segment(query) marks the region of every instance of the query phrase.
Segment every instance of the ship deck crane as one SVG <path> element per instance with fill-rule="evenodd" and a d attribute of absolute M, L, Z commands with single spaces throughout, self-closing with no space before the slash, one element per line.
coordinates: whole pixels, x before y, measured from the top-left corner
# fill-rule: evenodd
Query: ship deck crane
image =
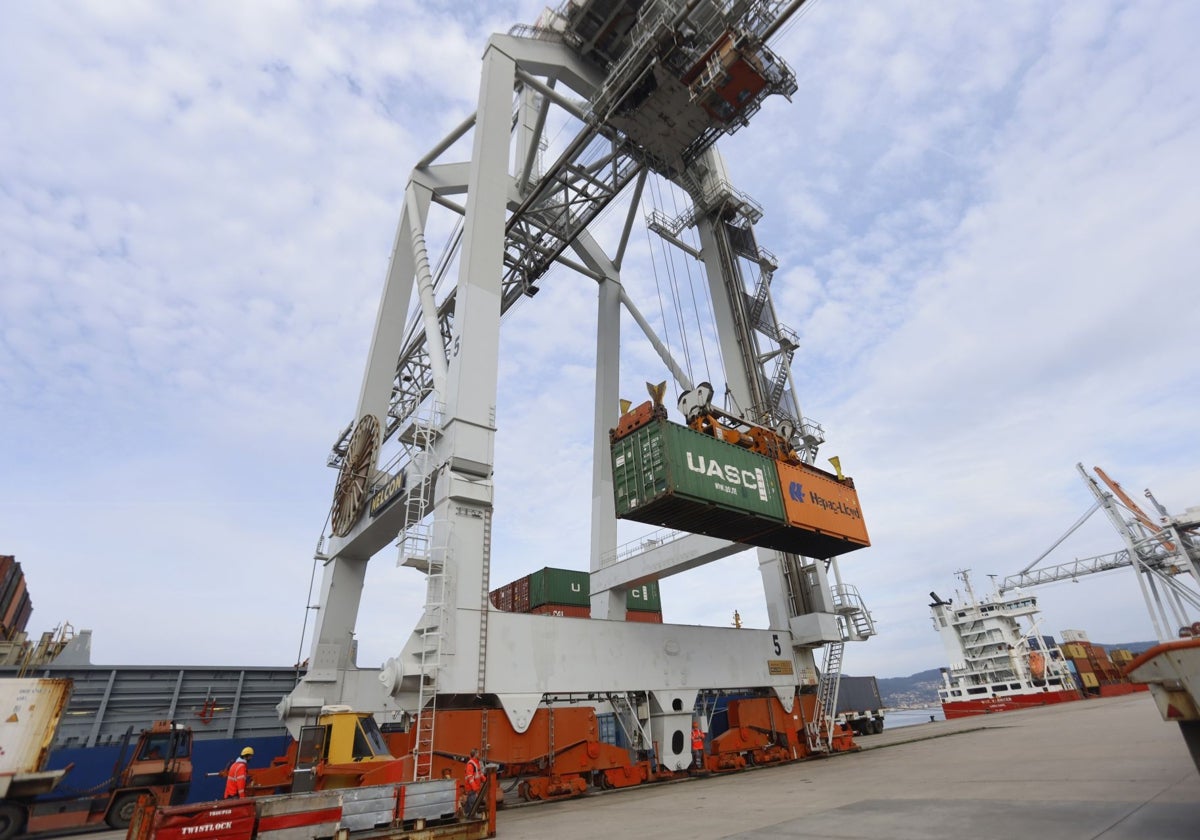
<path fill-rule="evenodd" d="M 682 571 L 745 549 L 742 544 L 690 534 L 619 560 L 608 433 L 617 424 L 622 312 L 631 315 L 681 389 L 693 388 L 688 375 L 653 331 L 622 282 L 621 270 L 645 183 L 654 175 L 686 189 L 694 206 L 678 224 L 698 232 L 729 391 L 746 421 L 784 434 L 797 456 L 811 463 L 824 434 L 819 425 L 802 416 L 788 365 L 797 342 L 775 319 L 769 285 L 772 259 L 754 243 L 754 206 L 730 186 L 714 142 L 745 125 L 769 95 L 789 96 L 797 88 L 792 70 L 766 45 L 805 0 L 572 0 L 537 23 L 490 38 L 484 57 L 477 110 L 417 162 L 407 187 L 353 423 L 339 438 L 329 462 L 338 469 L 330 538 L 318 554 L 325 568 L 307 675 L 279 709 L 294 734 L 323 707 L 344 703 L 387 722 L 415 718 L 413 777 L 428 777 L 448 733 L 439 721 L 475 708 L 477 730 L 464 742 L 460 723 L 452 734 L 457 741 L 492 748 L 497 713 L 518 736 L 530 731 L 556 701 L 604 703 L 653 755 L 654 770 L 682 771 L 693 761 L 687 738 L 694 710 L 721 691 L 768 697 L 760 723 L 747 708 L 743 731 L 767 732 L 774 755 L 795 758 L 804 744 L 784 743 L 778 735 L 804 714 L 797 697 L 816 688 L 815 648 L 875 632 L 857 591 L 842 583 L 835 559 L 825 562 L 773 550 L 758 550 L 770 627 L 764 630 L 623 623 L 626 586 Z M 534 296 L 553 266 L 565 267 L 595 283 L 597 344 L 590 556 L 592 621 L 508 613 L 488 605 L 501 319 L 515 305 Z M 403 651 L 380 668 L 358 668 L 352 640 L 368 562 L 392 543 L 400 547 L 400 561 L 426 573 L 426 606 Z M 616 248 L 603 248 L 591 227 L 619 195 L 633 196 Z M 430 263 L 431 213 L 448 211 L 456 220 L 441 261 Z M 803 720 L 810 750 L 828 749 L 834 740 L 827 722 Z M 747 257 L 764 269 L 756 286 L 749 286 L 736 264 Z M 548 135 L 552 119 L 570 128 L 561 143 Z M 543 167 L 543 149 L 558 153 Z M 469 145 L 469 157 L 450 156 Z"/>

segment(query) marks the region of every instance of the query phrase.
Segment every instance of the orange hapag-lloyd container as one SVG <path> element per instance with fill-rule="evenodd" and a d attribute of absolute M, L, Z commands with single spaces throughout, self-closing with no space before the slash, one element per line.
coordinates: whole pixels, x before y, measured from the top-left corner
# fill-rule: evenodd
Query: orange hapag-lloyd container
<path fill-rule="evenodd" d="M 793 465 L 776 461 L 785 513 L 785 518 L 792 528 L 801 530 L 784 529 L 797 544 L 793 547 L 779 547 L 808 556 L 822 558 L 869 546 L 870 542 L 856 492 L 850 480 L 840 481 L 833 475 L 807 464 Z"/>

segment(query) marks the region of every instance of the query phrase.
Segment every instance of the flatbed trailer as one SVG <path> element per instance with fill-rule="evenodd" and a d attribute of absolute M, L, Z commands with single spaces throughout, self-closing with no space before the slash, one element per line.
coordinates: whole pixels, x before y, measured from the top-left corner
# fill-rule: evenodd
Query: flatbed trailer
<path fill-rule="evenodd" d="M 313 840 L 332 837 L 341 840 L 479 840 L 495 836 L 496 814 L 495 773 L 490 771 L 474 814 L 461 814 L 459 782 L 449 778 L 415 782 L 292 793 L 159 808 L 148 802 L 140 808 L 129 828 L 126 840 Z"/>

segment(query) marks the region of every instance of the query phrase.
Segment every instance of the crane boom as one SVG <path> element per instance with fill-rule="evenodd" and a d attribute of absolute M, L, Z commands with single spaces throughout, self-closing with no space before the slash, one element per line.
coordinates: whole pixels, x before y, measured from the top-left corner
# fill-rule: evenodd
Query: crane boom
<path fill-rule="evenodd" d="M 1083 559 L 1078 559 L 1046 568 L 1028 569 L 1016 574 L 1005 577 L 999 588 L 1001 594 L 1016 588 L 1024 588 L 1066 580 L 1076 580 L 1081 576 L 1128 567 L 1133 564 L 1129 551 L 1124 549 L 1119 551 Z"/>
<path fill-rule="evenodd" d="M 1109 477 L 1099 466 L 1093 468 L 1096 473 L 1139 521 L 1154 533 L 1159 533 L 1162 529 L 1152 521 L 1123 489 L 1120 485 Z M 1169 550 L 1174 550 L 1174 545 L 1165 539 L 1162 544 Z"/>

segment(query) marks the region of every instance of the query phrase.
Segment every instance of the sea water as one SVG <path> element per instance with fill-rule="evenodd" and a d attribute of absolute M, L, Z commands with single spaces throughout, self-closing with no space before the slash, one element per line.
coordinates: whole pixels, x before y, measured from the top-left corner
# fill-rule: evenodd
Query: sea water
<path fill-rule="evenodd" d="M 940 705 L 928 707 L 899 709 L 889 709 L 884 711 L 885 723 L 885 730 L 908 726 L 945 720 L 944 714 Z"/>

